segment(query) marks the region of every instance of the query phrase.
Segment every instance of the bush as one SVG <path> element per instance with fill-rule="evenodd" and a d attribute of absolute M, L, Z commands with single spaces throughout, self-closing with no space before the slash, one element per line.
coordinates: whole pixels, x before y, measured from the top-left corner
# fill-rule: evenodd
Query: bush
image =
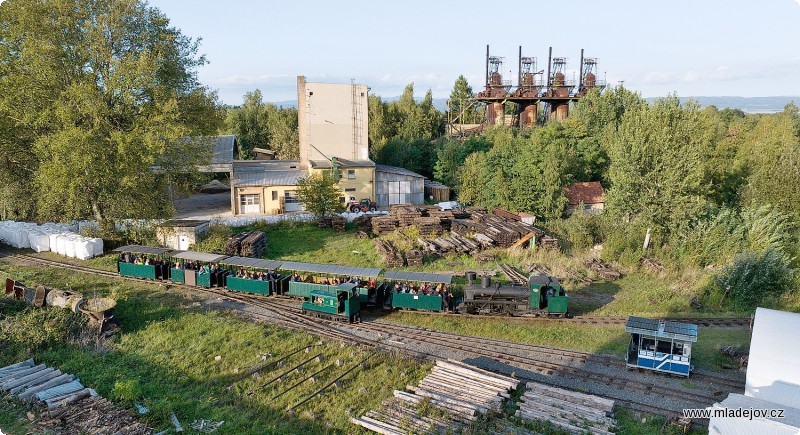
<path fill-rule="evenodd" d="M 546 231 L 555 235 L 561 242 L 562 251 L 574 253 L 592 248 L 597 243 L 601 241 L 600 217 L 596 216 L 592 216 L 582 211 L 578 211 L 568 218 L 551 220 L 547 221 L 544 226 Z"/>
<path fill-rule="evenodd" d="M 233 234 L 233 232 L 231 228 L 225 225 L 219 224 L 211 224 L 208 235 L 201 241 L 193 245 L 191 249 L 195 251 L 219 254 L 224 255 L 225 253 L 227 242 Z"/>
<path fill-rule="evenodd" d="M 627 267 L 637 267 L 641 260 L 644 254 L 642 248 L 648 226 L 646 222 L 640 220 L 629 223 L 616 221 L 606 216 L 604 219 L 602 230 L 603 236 L 603 247 L 602 256 L 605 261 L 616 261 Z M 653 251 L 655 246 L 660 246 L 661 235 L 652 230 L 649 247 L 649 251 Z"/>
<path fill-rule="evenodd" d="M 733 263 L 724 268 L 714 279 L 714 283 L 718 290 L 722 292 L 723 298 L 731 301 L 736 309 L 740 310 L 753 308 L 760 304 L 765 298 L 780 296 L 792 290 L 794 282 L 794 271 L 788 265 L 781 252 L 774 249 L 767 249 L 761 253 L 747 252 L 736 256 Z"/>

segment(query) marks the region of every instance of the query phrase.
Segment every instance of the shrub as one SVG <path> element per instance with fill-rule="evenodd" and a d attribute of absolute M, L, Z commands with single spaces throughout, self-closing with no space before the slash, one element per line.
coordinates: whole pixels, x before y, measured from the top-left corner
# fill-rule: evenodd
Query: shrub
<path fill-rule="evenodd" d="M 560 219 L 550 220 L 544 225 L 547 232 L 555 235 L 561 242 L 562 249 L 566 252 L 570 252 L 574 253 L 589 249 L 599 242 L 601 234 L 600 225 L 598 216 L 592 216 L 582 211 L 578 211 L 566 219 Z"/>
<path fill-rule="evenodd" d="M 723 298 L 731 301 L 736 309 L 746 309 L 753 308 L 766 298 L 780 296 L 792 290 L 794 282 L 794 271 L 788 265 L 781 252 L 774 249 L 768 249 L 760 253 L 748 252 L 736 256 L 733 263 L 724 268 L 715 278 L 714 285 L 723 293 Z"/>
<path fill-rule="evenodd" d="M 211 224 L 208 235 L 201 241 L 193 245 L 191 249 L 195 251 L 219 254 L 225 254 L 227 242 L 233 234 L 232 228 L 222 224 Z"/>

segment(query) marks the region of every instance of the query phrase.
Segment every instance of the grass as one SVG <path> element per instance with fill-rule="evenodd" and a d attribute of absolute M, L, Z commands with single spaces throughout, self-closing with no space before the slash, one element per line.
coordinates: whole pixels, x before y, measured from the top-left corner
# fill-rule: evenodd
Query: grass
<path fill-rule="evenodd" d="M 125 407 L 139 401 L 151 410 L 143 419 L 159 430 L 169 427 L 169 415 L 173 411 L 185 425 L 197 419 L 225 420 L 219 433 L 350 433 L 357 432 L 349 422 L 350 415 L 359 415 L 375 407 L 395 389 L 417 381 L 429 367 L 408 359 L 385 355 L 371 356 L 364 368 L 343 379 L 341 388 L 333 388 L 291 413 L 285 413 L 286 408 L 299 402 L 368 355 L 363 348 L 332 343 L 318 344 L 319 340 L 311 335 L 245 321 L 231 314 L 193 309 L 191 296 L 170 291 L 164 287 L 46 269 L 35 270 L 4 265 L 0 278 L 10 275 L 27 283 L 42 282 L 60 288 L 69 282 L 74 290 L 112 296 L 118 299 L 116 315 L 123 325 L 122 333 L 110 343 L 100 346 L 65 339 L 59 343 L 31 349 L 8 336 L 0 335 L 0 364 L 4 365 L 29 357 L 74 375 L 106 397 Z M 248 378 L 226 389 L 237 376 L 237 370 L 260 363 L 262 354 L 271 354 L 270 361 L 308 345 L 315 345 L 311 354 L 300 352 L 286 361 L 283 368 L 270 368 L 258 379 Z M 0 408 L 0 424 L 8 433 L 24 433 L 26 429 L 23 409 L 4 403 Z M 246 394 L 276 374 L 318 353 L 323 354 L 322 362 L 315 361 L 251 395 Z M 290 391 L 288 387 L 336 360 L 343 362 L 342 367 L 333 366 L 319 375 L 316 382 L 307 381 Z M 9 322 L 22 322 L 22 315 L 35 308 L 20 311 L 2 308 Z M 34 329 L 34 325 L 19 325 L 22 330 Z"/>

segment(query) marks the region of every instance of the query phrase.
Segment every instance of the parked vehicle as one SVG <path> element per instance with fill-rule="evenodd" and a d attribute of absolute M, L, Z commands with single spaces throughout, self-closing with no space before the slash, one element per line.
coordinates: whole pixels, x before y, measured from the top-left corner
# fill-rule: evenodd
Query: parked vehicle
<path fill-rule="evenodd" d="M 377 211 L 377 203 L 368 198 L 364 198 L 359 201 L 351 201 L 348 206 L 349 210 L 354 213 L 371 211 L 372 212 Z"/>

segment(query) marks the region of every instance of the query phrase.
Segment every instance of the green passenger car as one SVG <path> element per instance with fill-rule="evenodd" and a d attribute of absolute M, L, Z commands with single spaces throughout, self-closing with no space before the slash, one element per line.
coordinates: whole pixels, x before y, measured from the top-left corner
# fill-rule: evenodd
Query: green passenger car
<path fill-rule="evenodd" d="M 268 295 L 270 294 L 270 282 L 258 280 L 228 276 L 226 280 L 226 288 L 229 290 L 255 294 Z"/>

